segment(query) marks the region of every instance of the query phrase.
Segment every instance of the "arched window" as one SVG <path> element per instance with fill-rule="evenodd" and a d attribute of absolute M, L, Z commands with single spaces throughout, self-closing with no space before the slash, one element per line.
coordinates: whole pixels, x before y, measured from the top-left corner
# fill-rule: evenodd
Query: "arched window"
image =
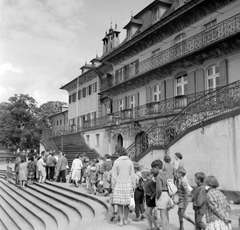
<path fill-rule="evenodd" d="M 177 44 L 181 42 L 185 39 L 186 35 L 186 33 L 183 33 L 179 34 L 179 35 L 175 37 L 174 42 L 174 44 Z"/>
<path fill-rule="evenodd" d="M 218 65 L 214 65 L 214 66 L 209 67 L 206 72 L 207 76 L 207 87 L 209 91 L 212 91 L 220 87 L 220 76 L 219 67 Z"/>
<path fill-rule="evenodd" d="M 161 94 L 160 85 L 155 85 L 152 90 L 152 102 L 155 102 L 160 101 L 161 97 Z"/>

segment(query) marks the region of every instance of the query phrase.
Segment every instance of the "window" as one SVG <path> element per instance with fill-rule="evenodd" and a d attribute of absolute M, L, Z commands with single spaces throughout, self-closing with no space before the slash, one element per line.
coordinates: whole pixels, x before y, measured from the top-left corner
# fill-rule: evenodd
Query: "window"
<path fill-rule="evenodd" d="M 69 104 L 71 104 L 71 95 L 69 95 Z"/>
<path fill-rule="evenodd" d="M 57 119 L 57 127 L 59 122 Z"/>
<path fill-rule="evenodd" d="M 110 101 L 109 101 L 106 106 L 107 110 L 107 112 L 106 110 L 107 114 L 111 114 L 112 112 L 112 106 Z"/>
<path fill-rule="evenodd" d="M 120 99 L 119 102 L 119 111 L 124 110 L 124 99 Z"/>
<path fill-rule="evenodd" d="M 81 98 L 81 90 L 78 90 L 78 100 L 82 99 Z"/>
<path fill-rule="evenodd" d="M 217 24 L 217 20 L 215 19 L 209 22 L 204 25 L 204 30 L 208 30 L 215 26 Z"/>
<path fill-rule="evenodd" d="M 96 146 L 99 146 L 100 144 L 100 134 L 96 134 Z"/>
<path fill-rule="evenodd" d="M 92 86 L 92 93 L 98 92 L 97 91 L 97 82 L 95 82 Z"/>
<path fill-rule="evenodd" d="M 86 89 L 86 96 L 90 95 L 89 94 L 89 87 L 84 88 Z"/>
<path fill-rule="evenodd" d="M 163 7 L 158 7 L 154 9 L 153 14 L 153 23 L 154 23 L 160 20 L 160 19 L 166 10 L 168 8 L 161 6 Z"/>
<path fill-rule="evenodd" d="M 160 85 L 155 85 L 157 86 L 154 86 L 152 91 L 153 93 L 153 97 L 152 101 L 155 102 L 160 101 L 161 97 L 161 94 Z"/>
<path fill-rule="evenodd" d="M 185 33 L 183 33 L 179 34 L 176 38 L 175 36 L 174 43 L 175 44 L 177 44 L 181 42 L 185 39 L 186 35 Z"/>
<path fill-rule="evenodd" d="M 72 97 L 72 101 L 75 102 L 76 100 L 76 93 L 73 93 Z"/>
<path fill-rule="evenodd" d="M 88 146 L 90 143 L 90 135 L 86 135 L 86 139 Z"/>
<path fill-rule="evenodd" d="M 122 69 L 119 69 L 119 82 L 125 81 L 124 80 L 124 68 L 120 68 Z"/>
<path fill-rule="evenodd" d="M 129 105 L 130 103 L 130 108 L 132 108 L 136 107 L 136 98 L 135 97 L 137 96 L 134 95 L 129 97 L 130 102 Z"/>
<path fill-rule="evenodd" d="M 207 69 L 207 87 L 209 91 L 212 91 L 220 87 L 220 77 L 219 66 L 215 65 Z"/>
<path fill-rule="evenodd" d="M 135 61 L 129 65 L 129 73 L 130 77 L 132 77 L 139 73 L 139 60 L 137 60 Z"/>
<path fill-rule="evenodd" d="M 188 85 L 187 74 L 185 74 L 181 76 L 176 79 L 176 96 L 185 95 L 188 93 Z"/>
<path fill-rule="evenodd" d="M 60 119 L 60 125 L 62 125 L 62 119 Z"/>
<path fill-rule="evenodd" d="M 96 112 L 92 112 L 91 115 L 91 119 L 94 119 L 92 120 L 96 119 Z"/>
<path fill-rule="evenodd" d="M 185 4 L 186 0 L 177 0 L 178 6 L 179 7 Z"/>

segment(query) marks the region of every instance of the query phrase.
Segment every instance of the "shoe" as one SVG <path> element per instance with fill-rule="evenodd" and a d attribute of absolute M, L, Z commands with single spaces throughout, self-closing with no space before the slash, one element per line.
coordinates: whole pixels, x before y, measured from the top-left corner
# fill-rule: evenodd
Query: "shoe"
<path fill-rule="evenodd" d="M 140 222 L 141 218 L 140 220 L 140 216 L 139 218 L 134 218 L 133 221 L 138 222 Z"/>
<path fill-rule="evenodd" d="M 112 215 L 110 219 L 110 221 L 113 221 L 115 219 L 115 215 Z"/>
<path fill-rule="evenodd" d="M 141 215 L 140 220 L 145 220 L 147 218 L 143 215 Z"/>

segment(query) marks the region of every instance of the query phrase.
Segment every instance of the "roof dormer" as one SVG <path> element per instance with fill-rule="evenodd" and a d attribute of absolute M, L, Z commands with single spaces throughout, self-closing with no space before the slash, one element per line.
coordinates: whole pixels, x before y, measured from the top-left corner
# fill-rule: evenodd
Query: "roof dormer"
<path fill-rule="evenodd" d="M 128 24 L 123 28 L 127 30 L 127 40 L 130 40 L 137 31 L 141 28 L 142 24 L 143 24 L 141 20 L 136 19 L 133 17 L 132 17 Z"/>
<path fill-rule="evenodd" d="M 83 74 L 92 68 L 92 65 L 85 63 L 85 65 L 80 68 L 82 71 L 81 75 L 82 74 Z"/>

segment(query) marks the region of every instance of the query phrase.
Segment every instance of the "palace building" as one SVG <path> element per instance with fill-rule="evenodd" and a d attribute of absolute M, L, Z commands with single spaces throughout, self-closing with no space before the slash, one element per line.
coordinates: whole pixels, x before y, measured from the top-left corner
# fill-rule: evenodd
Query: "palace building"
<path fill-rule="evenodd" d="M 157 158 L 163 158 L 164 154 L 170 154 L 174 162 L 174 152 L 181 152 L 190 181 L 193 181 L 194 174 L 199 171 L 214 175 L 221 180 L 221 189 L 235 191 L 240 189 L 239 179 L 240 171 L 238 165 L 240 161 L 240 27 L 240 1 L 234 0 L 155 0 L 130 19 L 128 23 L 124 28 L 127 32 L 124 40 L 120 42 L 120 33 L 116 26 L 111 27 L 102 39 L 103 49 L 102 57 L 93 58 L 90 65 L 86 63 L 81 69 L 82 74 L 60 88 L 69 92 L 69 102 L 67 118 L 63 120 L 64 124 L 64 139 L 69 135 L 76 135 L 83 140 L 88 147 L 103 156 L 107 153 L 114 154 L 117 145 L 125 147 L 133 160 L 143 163 L 146 167 L 150 167 L 150 163 Z M 56 138 L 57 123 L 60 113 L 52 117 L 54 124 L 50 138 Z"/>

